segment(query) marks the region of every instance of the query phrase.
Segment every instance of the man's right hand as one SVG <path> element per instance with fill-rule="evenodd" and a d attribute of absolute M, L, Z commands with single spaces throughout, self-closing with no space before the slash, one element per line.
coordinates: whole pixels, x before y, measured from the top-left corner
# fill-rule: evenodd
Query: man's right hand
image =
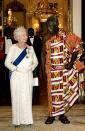
<path fill-rule="evenodd" d="M 74 63 L 70 62 L 65 65 L 65 69 L 71 70 L 73 68 L 73 64 Z"/>

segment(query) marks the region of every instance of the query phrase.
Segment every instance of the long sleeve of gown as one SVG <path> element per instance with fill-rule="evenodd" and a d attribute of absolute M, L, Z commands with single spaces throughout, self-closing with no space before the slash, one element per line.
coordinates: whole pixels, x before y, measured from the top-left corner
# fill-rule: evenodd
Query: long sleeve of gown
<path fill-rule="evenodd" d="M 17 70 L 16 69 L 17 67 L 16 66 L 12 64 L 13 55 L 12 51 L 12 47 L 11 46 L 5 60 L 5 66 L 11 71 Z"/>
<path fill-rule="evenodd" d="M 38 63 L 38 61 L 35 53 L 33 47 L 32 49 L 32 62 L 33 60 L 32 65 L 32 71 L 37 67 Z"/>

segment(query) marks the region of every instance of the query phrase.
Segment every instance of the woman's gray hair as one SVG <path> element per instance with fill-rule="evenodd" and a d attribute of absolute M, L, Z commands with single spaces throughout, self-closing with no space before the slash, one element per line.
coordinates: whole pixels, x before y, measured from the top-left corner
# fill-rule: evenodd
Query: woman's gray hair
<path fill-rule="evenodd" d="M 22 32 L 26 32 L 28 35 L 26 28 L 24 26 L 20 26 L 16 28 L 13 33 L 14 38 L 17 42 L 18 39 L 18 37 Z"/>

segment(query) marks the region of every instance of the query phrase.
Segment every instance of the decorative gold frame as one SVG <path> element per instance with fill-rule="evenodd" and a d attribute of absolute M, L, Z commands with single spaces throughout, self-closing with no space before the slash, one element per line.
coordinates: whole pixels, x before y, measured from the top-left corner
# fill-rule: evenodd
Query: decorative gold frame
<path fill-rule="evenodd" d="M 22 26 L 20 25 L 25 26 L 26 24 L 26 9 L 25 9 L 23 4 L 16 0 L 15 0 L 11 2 L 7 5 L 6 11 L 5 11 L 7 15 L 8 9 L 11 9 L 13 13 L 13 17 L 15 17 L 17 22 L 16 26 Z"/>

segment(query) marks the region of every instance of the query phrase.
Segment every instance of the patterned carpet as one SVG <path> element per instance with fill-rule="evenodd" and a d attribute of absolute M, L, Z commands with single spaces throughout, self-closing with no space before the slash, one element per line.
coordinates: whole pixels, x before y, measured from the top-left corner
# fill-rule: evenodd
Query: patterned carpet
<path fill-rule="evenodd" d="M 75 106 L 71 108 L 71 109 L 67 114 L 68 117 L 71 122 L 70 124 L 66 125 L 62 124 L 58 119 L 57 117 L 53 124 L 49 125 L 44 124 L 45 121 L 48 115 L 47 110 L 47 106 L 43 105 L 41 105 L 33 106 L 33 113 L 34 123 L 33 125 L 28 127 L 14 128 L 11 123 L 11 107 L 0 107 L 0 131 L 85 131 L 85 104 L 75 104 Z"/>

